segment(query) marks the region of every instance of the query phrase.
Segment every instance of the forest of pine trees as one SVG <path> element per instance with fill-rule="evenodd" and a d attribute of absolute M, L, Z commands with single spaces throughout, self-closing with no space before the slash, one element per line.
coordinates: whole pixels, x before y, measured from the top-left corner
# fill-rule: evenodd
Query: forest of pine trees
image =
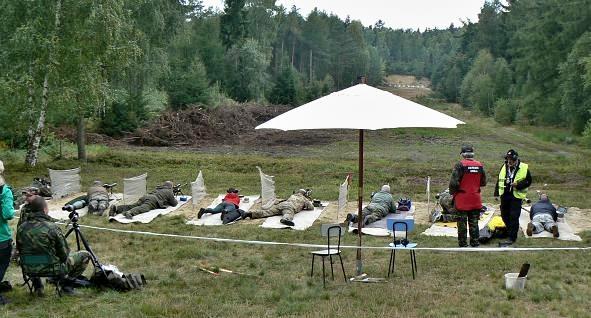
<path fill-rule="evenodd" d="M 9 147 L 26 148 L 33 161 L 47 125 L 73 125 L 83 134 L 88 124 L 92 130 L 115 136 L 132 131 L 163 110 L 221 106 L 234 102 L 249 102 L 298 105 L 353 84 L 358 75 L 365 75 L 370 85 L 379 86 L 387 74 L 405 74 L 430 78 L 433 90 L 443 99 L 459 103 L 505 124 L 519 123 L 568 127 L 573 133 L 591 135 L 591 0 L 532 0 L 486 1 L 476 21 L 445 29 L 405 30 L 387 28 L 381 19 L 371 26 L 316 10 L 303 17 L 296 7 L 288 8 L 277 6 L 275 0 L 226 0 L 224 10 L 219 12 L 203 7 L 199 0 L 60 0 L 52 1 L 4 1 L 0 6 L 0 121 L 0 140 Z"/>

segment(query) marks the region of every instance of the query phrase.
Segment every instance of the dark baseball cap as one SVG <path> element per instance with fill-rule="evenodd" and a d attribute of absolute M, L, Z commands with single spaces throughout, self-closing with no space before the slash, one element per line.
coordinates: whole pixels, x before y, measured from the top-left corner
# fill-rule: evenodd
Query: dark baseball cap
<path fill-rule="evenodd" d="M 39 194 L 39 188 L 31 186 L 30 187 L 26 187 L 21 190 L 21 193 L 24 194 L 28 193 L 35 194 Z"/>
<path fill-rule="evenodd" d="M 232 187 L 230 187 L 227 191 L 227 193 L 238 193 L 239 191 L 240 190 Z"/>
<path fill-rule="evenodd" d="M 465 145 L 462 145 L 460 154 L 465 153 L 473 153 L 474 151 L 473 146 L 468 144 L 463 144 Z"/>

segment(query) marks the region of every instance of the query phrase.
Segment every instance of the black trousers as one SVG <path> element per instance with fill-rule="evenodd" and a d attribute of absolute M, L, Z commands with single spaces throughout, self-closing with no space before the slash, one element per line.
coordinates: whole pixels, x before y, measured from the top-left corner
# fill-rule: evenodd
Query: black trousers
<path fill-rule="evenodd" d="M 10 263 L 11 256 L 12 250 L 12 241 L 10 238 L 9 240 L 1 242 L 0 243 L 0 281 L 4 280 L 4 276 Z"/>
<path fill-rule="evenodd" d="M 521 212 L 522 204 L 522 199 L 516 198 L 511 194 L 501 196 L 501 205 L 500 203 L 501 216 L 506 226 L 509 240 L 513 241 L 517 241 L 517 236 L 519 229 L 519 220 Z"/>

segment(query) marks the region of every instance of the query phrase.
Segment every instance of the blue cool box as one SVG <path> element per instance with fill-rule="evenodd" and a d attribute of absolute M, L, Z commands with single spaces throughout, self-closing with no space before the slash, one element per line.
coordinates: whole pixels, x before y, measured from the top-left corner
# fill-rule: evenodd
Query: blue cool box
<path fill-rule="evenodd" d="M 412 215 L 408 216 L 405 214 L 401 214 L 399 215 L 395 214 L 393 218 L 388 218 L 387 221 L 387 226 L 388 230 L 392 231 L 393 230 L 393 226 L 395 222 L 403 222 L 407 225 L 409 233 L 410 232 L 414 230 L 414 218 Z M 395 230 L 398 231 L 404 231 L 406 227 L 402 224 L 396 224 L 396 226 Z"/>

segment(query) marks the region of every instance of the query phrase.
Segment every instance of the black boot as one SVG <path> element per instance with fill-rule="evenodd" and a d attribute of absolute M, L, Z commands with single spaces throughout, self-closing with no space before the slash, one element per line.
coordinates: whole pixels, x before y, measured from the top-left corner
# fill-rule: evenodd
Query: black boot
<path fill-rule="evenodd" d="M 109 212 L 109 216 L 115 216 L 117 213 L 117 209 L 115 205 L 112 205 L 110 208 Z"/>
<path fill-rule="evenodd" d="M 200 208 L 200 209 L 197 216 L 199 220 L 201 217 L 202 217 L 205 212 L 205 208 Z"/>
<path fill-rule="evenodd" d="M 285 225 L 291 226 L 295 226 L 294 222 L 289 220 L 283 219 L 281 219 L 280 222 Z"/>

